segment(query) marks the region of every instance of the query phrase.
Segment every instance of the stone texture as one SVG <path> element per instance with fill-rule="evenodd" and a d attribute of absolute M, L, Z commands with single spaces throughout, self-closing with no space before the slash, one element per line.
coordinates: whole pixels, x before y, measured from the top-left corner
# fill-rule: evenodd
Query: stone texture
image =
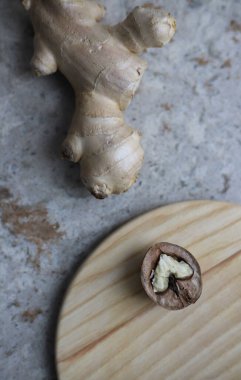
<path fill-rule="evenodd" d="M 127 121 L 142 132 L 145 151 L 145 163 L 138 182 L 127 194 L 97 202 L 81 185 L 78 176 L 78 166 L 59 160 L 59 149 L 71 119 L 74 100 L 71 88 L 60 74 L 40 79 L 35 78 L 30 71 L 29 64 L 33 48 L 33 33 L 27 16 L 19 2 L 1 0 L 0 11 L 0 145 L 0 208 L 0 247 L 1 255 L 0 278 L 1 295 L 0 310 L 0 379 L 23 380 L 30 378 L 37 380 L 56 380 L 54 365 L 54 336 L 58 312 L 64 292 L 77 267 L 98 243 L 112 231 L 130 219 L 157 206 L 178 201 L 205 198 L 241 202 L 241 154 L 241 96 L 240 75 L 241 49 L 241 12 L 240 1 L 211 0 L 155 1 L 169 9 L 177 19 L 177 33 L 173 42 L 163 50 L 150 50 L 146 55 L 149 66 L 137 95 L 127 112 Z M 133 6 L 142 3 L 138 1 L 105 0 L 108 11 L 107 20 L 114 23 L 122 19 Z"/>

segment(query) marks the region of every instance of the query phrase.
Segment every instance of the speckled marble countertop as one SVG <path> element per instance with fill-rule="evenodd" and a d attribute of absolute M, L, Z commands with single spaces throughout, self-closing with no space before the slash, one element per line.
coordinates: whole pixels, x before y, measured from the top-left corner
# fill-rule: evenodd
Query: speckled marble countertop
<path fill-rule="evenodd" d="M 100 241 L 116 228 L 135 216 L 158 206 L 177 201 L 202 198 L 241 202 L 241 87 L 240 83 L 241 67 L 241 0 L 213 0 L 153 1 L 157 4 L 162 4 L 173 13 L 177 20 L 177 32 L 173 42 L 163 50 L 150 50 L 146 56 L 149 66 L 137 95 L 127 112 L 127 121 L 143 133 L 142 143 L 145 150 L 145 162 L 140 178 L 134 187 L 126 194 L 101 201 L 94 200 L 81 185 L 78 176 L 78 166 L 59 160 L 59 147 L 66 133 L 73 110 L 74 100 L 71 88 L 60 74 L 45 78 L 37 79 L 31 75 L 29 63 L 33 50 L 32 30 L 27 16 L 19 1 L 0 0 L 0 155 L 0 248 L 1 254 L 0 277 L 1 296 L 0 309 L 0 379 L 5 380 L 49 380 L 56 379 L 54 367 L 54 334 L 59 307 L 63 293 L 71 277 L 81 261 Z M 141 2 L 126 0 L 105 0 L 108 11 L 107 20 L 114 23 L 123 18 L 130 9 Z"/>

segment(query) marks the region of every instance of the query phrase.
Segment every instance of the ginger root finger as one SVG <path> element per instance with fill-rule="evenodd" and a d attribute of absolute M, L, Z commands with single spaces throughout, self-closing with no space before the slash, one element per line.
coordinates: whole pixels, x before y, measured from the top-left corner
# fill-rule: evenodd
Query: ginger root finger
<path fill-rule="evenodd" d="M 49 75 L 55 73 L 57 70 L 57 63 L 54 56 L 50 50 L 47 47 L 38 35 L 35 35 L 34 42 L 34 54 L 31 61 L 31 67 L 38 77 L 39 76 Z"/>
<path fill-rule="evenodd" d="M 114 27 L 113 32 L 117 38 L 119 38 L 128 49 L 134 53 L 139 54 L 148 48 L 153 47 L 161 47 L 169 42 L 175 33 L 176 26 L 176 22 L 174 18 L 160 7 L 156 7 L 146 4 L 148 5 L 135 7 L 125 20 Z"/>

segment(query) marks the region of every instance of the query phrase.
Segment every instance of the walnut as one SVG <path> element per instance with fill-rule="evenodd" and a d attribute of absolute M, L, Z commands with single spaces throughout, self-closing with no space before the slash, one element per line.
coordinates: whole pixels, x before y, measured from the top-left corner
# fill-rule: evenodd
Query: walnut
<path fill-rule="evenodd" d="M 174 310 L 182 309 L 196 302 L 201 295 L 202 287 L 201 271 L 198 262 L 190 252 L 179 246 L 169 243 L 159 243 L 151 247 L 146 254 L 142 265 L 141 278 L 143 286 L 148 296 L 157 304 L 167 309 Z"/>

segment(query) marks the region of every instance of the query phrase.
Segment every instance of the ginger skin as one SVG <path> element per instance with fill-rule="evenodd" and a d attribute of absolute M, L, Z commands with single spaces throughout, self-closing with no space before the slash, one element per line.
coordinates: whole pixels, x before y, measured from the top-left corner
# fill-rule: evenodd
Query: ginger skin
<path fill-rule="evenodd" d="M 112 194 L 117 194 L 127 191 L 135 181 L 142 165 L 144 154 L 141 146 L 139 133 L 126 124 L 123 117 L 123 111 L 127 108 L 137 89 L 147 65 L 145 61 L 138 56 L 149 47 L 161 47 L 170 41 L 174 34 L 176 25 L 174 18 L 160 8 L 149 5 L 135 8 L 124 21 L 117 25 L 111 27 L 97 23 L 104 17 L 105 11 L 104 7 L 91 0 L 23 0 L 23 4 L 29 13 L 35 31 L 34 48 L 34 54 L 31 62 L 33 69 L 37 75 L 48 75 L 54 73 L 59 69 L 66 77 L 74 88 L 76 99 L 76 108 L 69 131 L 62 148 L 62 155 L 66 159 L 80 164 L 80 175 L 83 183 L 96 198 L 104 198 Z"/>

